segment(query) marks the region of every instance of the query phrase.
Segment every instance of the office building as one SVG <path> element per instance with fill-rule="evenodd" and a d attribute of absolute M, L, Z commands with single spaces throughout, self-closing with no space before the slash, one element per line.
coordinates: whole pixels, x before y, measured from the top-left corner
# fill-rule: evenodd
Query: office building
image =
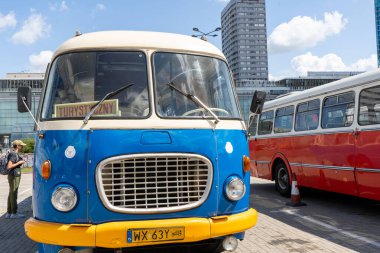
<path fill-rule="evenodd" d="M 380 67 L 380 0 L 374 0 L 375 8 L 375 19 L 376 35 L 377 53 L 378 67 Z"/>
<path fill-rule="evenodd" d="M 34 115 L 36 114 L 43 83 L 44 74 L 40 73 L 8 73 L 4 79 L 0 79 L 0 152 L 4 149 L 9 148 L 11 142 L 16 139 L 34 138 L 35 133 L 34 128 L 34 121 L 29 113 L 19 113 L 17 109 L 17 87 L 28 86 L 32 88 L 32 103 L 31 110 Z"/>
<path fill-rule="evenodd" d="M 257 80 L 268 80 L 268 64 L 267 45 L 266 22 L 265 0 L 231 0 L 223 10 L 221 15 L 222 31 L 222 49 L 230 65 L 237 87 L 248 81 Z"/>

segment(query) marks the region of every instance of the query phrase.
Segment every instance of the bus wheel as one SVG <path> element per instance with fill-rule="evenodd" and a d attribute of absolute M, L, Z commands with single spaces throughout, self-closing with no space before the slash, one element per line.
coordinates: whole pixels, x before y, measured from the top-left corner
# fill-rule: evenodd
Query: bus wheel
<path fill-rule="evenodd" d="M 286 167 L 283 163 L 278 163 L 275 170 L 275 182 L 276 190 L 282 195 L 288 197 L 290 196 L 290 190 L 291 188 L 290 183 L 290 179 L 288 171 Z"/>

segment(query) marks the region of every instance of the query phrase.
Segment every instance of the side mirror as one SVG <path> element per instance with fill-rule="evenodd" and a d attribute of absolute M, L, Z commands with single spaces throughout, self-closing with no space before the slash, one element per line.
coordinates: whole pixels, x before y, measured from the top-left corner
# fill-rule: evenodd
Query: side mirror
<path fill-rule="evenodd" d="M 261 114 L 265 100 L 266 96 L 266 92 L 260 91 L 255 91 L 255 92 L 252 99 L 250 110 L 251 113 L 257 114 Z"/>
<path fill-rule="evenodd" d="M 19 87 L 17 93 L 17 101 L 18 111 L 21 112 L 21 113 L 30 111 L 32 99 L 31 88 L 29 87 Z"/>

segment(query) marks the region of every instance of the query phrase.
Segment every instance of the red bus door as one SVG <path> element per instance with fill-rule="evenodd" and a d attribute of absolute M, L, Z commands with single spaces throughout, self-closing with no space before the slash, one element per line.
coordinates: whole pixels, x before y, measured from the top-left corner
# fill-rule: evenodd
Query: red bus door
<path fill-rule="evenodd" d="M 355 173 L 358 191 L 358 195 L 361 197 L 375 199 L 380 201 L 380 129 L 373 128 L 371 129 L 357 129 L 355 133 L 356 143 L 356 168 Z"/>

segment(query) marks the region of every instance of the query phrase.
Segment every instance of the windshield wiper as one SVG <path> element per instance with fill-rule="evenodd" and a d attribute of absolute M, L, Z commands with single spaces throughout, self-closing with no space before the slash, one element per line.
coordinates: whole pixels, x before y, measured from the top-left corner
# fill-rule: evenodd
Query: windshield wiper
<path fill-rule="evenodd" d="M 211 114 L 211 115 L 215 120 L 215 124 L 216 124 L 220 121 L 217 115 L 206 105 L 197 97 L 194 95 L 185 93 L 185 92 L 177 88 L 174 84 L 174 82 L 170 82 L 166 84 L 182 95 L 194 102 L 195 104 L 204 109 Z"/>
<path fill-rule="evenodd" d="M 85 125 L 86 124 L 87 124 L 90 118 L 94 113 L 103 101 L 112 97 L 116 95 L 122 91 L 134 85 L 133 83 L 129 84 L 128 84 L 114 91 L 107 93 L 102 99 L 92 106 L 90 111 L 85 117 L 83 121 Z"/>

